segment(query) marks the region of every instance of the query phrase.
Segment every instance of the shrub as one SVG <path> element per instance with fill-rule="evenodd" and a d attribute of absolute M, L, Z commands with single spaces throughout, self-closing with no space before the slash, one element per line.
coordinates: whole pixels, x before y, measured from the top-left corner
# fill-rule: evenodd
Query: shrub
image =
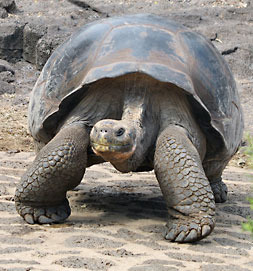
<path fill-rule="evenodd" d="M 253 136 L 251 136 L 248 132 L 245 137 L 247 144 L 246 148 L 245 146 L 244 149 L 244 153 L 246 154 L 247 158 L 248 161 L 247 161 L 250 168 L 253 168 Z M 252 218 L 248 218 L 248 222 L 245 223 L 244 222 L 242 226 L 244 230 L 251 232 L 253 235 L 253 222 Z M 253 198 L 248 198 L 248 199 L 250 203 L 250 207 L 253 211 Z"/>

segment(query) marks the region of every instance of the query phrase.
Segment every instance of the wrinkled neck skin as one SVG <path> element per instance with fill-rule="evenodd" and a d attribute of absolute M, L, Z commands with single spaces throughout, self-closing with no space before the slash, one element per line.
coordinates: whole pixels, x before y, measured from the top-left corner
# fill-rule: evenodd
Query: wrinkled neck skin
<path fill-rule="evenodd" d="M 128 127 L 134 128 L 136 133 L 135 144 L 135 151 L 131 157 L 124 161 L 111 162 L 112 165 L 117 169 L 122 172 L 126 172 L 135 171 L 142 163 L 145 157 L 149 147 L 154 139 L 154 132 L 155 130 L 153 126 L 154 122 L 152 119 L 152 111 L 150 105 L 150 100 L 148 81 L 138 80 L 129 80 L 129 83 L 125 83 L 124 103 L 123 107 L 122 122 L 126 123 Z"/>

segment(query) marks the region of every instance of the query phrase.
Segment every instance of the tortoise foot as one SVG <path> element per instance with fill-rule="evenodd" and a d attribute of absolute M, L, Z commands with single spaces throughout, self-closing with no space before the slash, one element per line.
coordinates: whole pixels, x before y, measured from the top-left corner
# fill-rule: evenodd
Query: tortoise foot
<path fill-rule="evenodd" d="M 220 179 L 219 181 L 215 182 L 211 182 L 211 186 L 214 196 L 216 204 L 217 203 L 222 203 L 226 201 L 227 199 L 227 192 L 228 192 L 226 184 Z"/>
<path fill-rule="evenodd" d="M 188 217 L 186 217 L 181 219 L 171 218 L 167 224 L 166 223 L 165 239 L 176 242 L 183 243 L 194 242 L 199 240 L 209 235 L 212 231 L 215 225 L 214 218 L 211 216 L 205 215 L 207 216 L 200 217 L 199 216 L 199 219 L 197 213 L 193 220 Z"/>
<path fill-rule="evenodd" d="M 66 198 L 61 204 L 52 206 L 46 206 L 41 207 L 29 205 L 25 205 L 24 203 L 20 202 L 16 202 L 16 208 L 18 212 L 28 224 L 43 224 L 58 223 L 62 222 L 69 217 L 71 211 L 68 200 Z"/>

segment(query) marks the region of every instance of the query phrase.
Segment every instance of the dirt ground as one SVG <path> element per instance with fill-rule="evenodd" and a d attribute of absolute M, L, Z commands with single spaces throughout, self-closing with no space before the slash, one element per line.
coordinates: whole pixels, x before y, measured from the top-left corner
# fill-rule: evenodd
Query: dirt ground
<path fill-rule="evenodd" d="M 249 204 L 246 199 L 248 195 L 252 184 L 253 172 L 235 167 L 229 167 L 225 170 L 223 178 L 229 189 L 229 200 L 224 204 L 217 204 L 216 226 L 212 234 L 205 239 L 194 244 L 178 244 L 165 241 L 162 236 L 163 228 L 166 221 L 166 211 L 163 199 L 153 172 L 149 173 L 123 174 L 117 173 L 109 164 L 97 165 L 88 169 L 82 182 L 75 190 L 69 192 L 68 197 L 71 203 L 72 215 L 65 223 L 57 225 L 32 226 L 25 223 L 17 214 L 12 200 L 15 187 L 27 164 L 31 163 L 34 157 L 31 152 L 10 153 L 0 152 L 0 217 L 0 271 L 25 271 L 29 270 L 50 271 L 57 270 L 68 271 L 72 270 L 147 271 L 171 271 L 182 270 L 223 271 L 227 270 L 238 271 L 250 271 L 253 267 L 253 244 L 252 239 L 248 233 L 242 231 L 241 224 L 250 214 Z"/>
<path fill-rule="evenodd" d="M 10 63 L 15 73 L 8 82 L 12 91 L 0 95 L 0 242 L 0 271 L 55 270 L 124 270 L 137 271 L 192 270 L 214 271 L 231 270 L 245 271 L 253 269 L 253 240 L 248 233 L 242 231 L 241 224 L 249 215 L 253 216 L 246 198 L 252 194 L 253 171 L 244 166 L 246 159 L 242 152 L 237 155 L 226 169 L 223 177 L 229 189 L 229 200 L 224 204 L 217 204 L 217 226 L 209 237 L 193 245 L 181 245 L 166 242 L 162 237 L 163 226 L 166 221 L 166 210 L 154 173 L 120 174 L 107 164 L 91 167 L 78 187 L 68 195 L 72 209 L 72 215 L 64 224 L 48 226 L 32 226 L 25 224 L 15 211 L 13 196 L 16 185 L 27 166 L 34 159 L 32 141 L 27 129 L 27 109 L 31 90 L 40 73 L 33 64 L 21 60 Z M 237 82 L 245 117 L 245 132 L 253 133 L 253 3 L 249 0 L 176 0 L 172 1 L 132 0 L 121 1 L 117 0 L 76 1 L 61 0 L 57 1 L 43 0 L 16 0 L 16 11 L 9 14 L 8 18 L 0 19 L 0 23 L 33 21 L 45 24 L 53 31 L 57 25 L 61 36 L 65 38 L 81 25 L 100 18 L 129 13 L 155 13 L 177 21 L 207 36 L 224 56 L 234 74 Z M 1 73 L 0 78 L 10 75 Z M 238 166 L 239 161 L 244 168 Z"/>

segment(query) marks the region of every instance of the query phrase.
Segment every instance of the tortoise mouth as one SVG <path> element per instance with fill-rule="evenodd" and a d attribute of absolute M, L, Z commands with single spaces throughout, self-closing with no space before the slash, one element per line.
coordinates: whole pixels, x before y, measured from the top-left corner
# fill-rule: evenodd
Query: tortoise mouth
<path fill-rule="evenodd" d="M 105 152 L 109 151 L 111 152 L 115 151 L 120 152 L 124 152 L 132 149 L 132 145 L 130 144 L 115 144 L 107 143 L 109 144 L 94 142 L 91 141 L 91 147 L 96 151 L 101 152 Z"/>
<path fill-rule="evenodd" d="M 128 159 L 134 152 L 135 148 L 136 147 L 130 144 L 109 144 L 94 142 L 91 141 L 91 145 L 92 149 L 96 155 L 100 156 L 105 160 L 110 162 L 115 161 L 122 161 Z"/>

